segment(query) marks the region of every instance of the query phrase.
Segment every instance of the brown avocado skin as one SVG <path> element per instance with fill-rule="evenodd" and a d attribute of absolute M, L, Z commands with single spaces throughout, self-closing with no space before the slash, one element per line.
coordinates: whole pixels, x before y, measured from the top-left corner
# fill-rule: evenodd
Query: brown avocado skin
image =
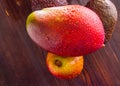
<path fill-rule="evenodd" d="M 42 8 L 50 7 L 59 6 L 63 6 L 68 4 L 67 0 L 29 0 L 31 1 L 31 5 L 32 11 L 39 10 L 44 9 Z"/>
<path fill-rule="evenodd" d="M 105 31 L 105 42 L 103 43 L 106 43 L 111 39 L 113 32 L 114 31 L 117 20 L 118 15 L 117 12 L 115 5 L 109 0 L 91 0 L 87 3 L 86 7 L 87 7 L 91 9 L 98 14 L 98 15 L 102 21 Z"/>

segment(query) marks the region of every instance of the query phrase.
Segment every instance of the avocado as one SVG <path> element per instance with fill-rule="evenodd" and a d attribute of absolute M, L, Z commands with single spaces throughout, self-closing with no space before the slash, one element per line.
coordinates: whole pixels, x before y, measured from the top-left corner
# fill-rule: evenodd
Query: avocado
<path fill-rule="evenodd" d="M 68 4 L 67 0 L 29 0 L 31 1 L 31 5 L 32 11 L 39 10 L 40 10 L 44 8 L 49 7 L 60 6 L 67 5 Z"/>
<path fill-rule="evenodd" d="M 114 31 L 117 20 L 118 15 L 117 12 L 115 5 L 109 0 L 91 0 L 87 3 L 86 7 L 90 8 L 92 10 L 97 13 L 101 20 L 103 24 L 105 31 L 105 39 L 104 43 L 107 43 L 111 38 Z"/>

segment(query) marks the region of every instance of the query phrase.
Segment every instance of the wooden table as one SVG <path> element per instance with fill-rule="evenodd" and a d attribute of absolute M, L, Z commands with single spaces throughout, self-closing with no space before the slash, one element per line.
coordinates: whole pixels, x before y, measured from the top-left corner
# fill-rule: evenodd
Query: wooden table
<path fill-rule="evenodd" d="M 51 75 L 48 70 L 45 63 L 46 59 L 46 51 L 37 46 L 29 37 L 26 31 L 25 24 L 26 18 L 31 11 L 30 6 L 29 0 L 0 0 L 0 86 L 120 86 L 120 0 L 112 0 L 116 6 L 117 8 L 119 17 L 118 20 L 115 31 L 114 32 L 111 40 L 107 43 L 105 47 L 92 54 L 85 56 L 85 61 L 84 68 L 81 74 L 76 78 L 69 80 L 65 80 L 59 79 Z M 80 0 L 84 2 L 81 3 L 85 3 L 85 1 L 86 0 Z"/>

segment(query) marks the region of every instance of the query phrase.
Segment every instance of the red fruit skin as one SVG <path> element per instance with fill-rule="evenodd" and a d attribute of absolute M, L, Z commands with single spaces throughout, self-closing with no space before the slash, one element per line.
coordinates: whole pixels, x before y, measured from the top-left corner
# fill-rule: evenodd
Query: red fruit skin
<path fill-rule="evenodd" d="M 75 56 L 86 55 L 96 51 L 97 50 L 103 46 L 105 36 L 103 26 L 101 21 L 97 14 L 91 10 L 85 7 L 78 5 L 69 5 L 67 6 L 55 7 L 43 9 L 42 11 L 36 11 L 31 15 L 34 15 L 34 18 L 30 20 L 29 20 L 30 18 L 28 16 L 27 31 L 29 35 L 33 40 L 33 41 L 46 50 L 55 54 L 62 56 Z"/>
<path fill-rule="evenodd" d="M 49 52 L 48 53 L 46 59 L 46 64 L 48 68 L 48 69 L 52 75 L 53 75 L 58 78 L 63 79 L 71 79 L 76 77 L 82 72 L 84 63 L 84 57 L 83 56 L 69 57 L 64 57 L 58 56 Z M 55 63 L 55 60 L 59 60 L 62 64 L 61 66 L 57 66 Z"/>

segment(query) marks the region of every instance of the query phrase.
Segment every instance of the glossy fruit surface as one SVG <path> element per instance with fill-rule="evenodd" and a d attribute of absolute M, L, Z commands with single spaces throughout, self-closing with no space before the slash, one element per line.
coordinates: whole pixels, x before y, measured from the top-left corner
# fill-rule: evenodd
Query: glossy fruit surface
<path fill-rule="evenodd" d="M 47 8 L 40 10 L 34 12 L 29 15 L 27 21 L 27 31 L 29 35 L 32 39 L 33 41 L 46 50 L 55 54 L 63 56 L 76 56 L 85 55 L 94 52 L 100 48 L 102 47 L 104 40 L 104 31 L 102 23 L 96 13 L 89 9 L 85 7 L 78 5 L 67 5 L 69 6 L 64 6 Z"/>
<path fill-rule="evenodd" d="M 83 68 L 83 62 L 84 64 L 83 56 L 71 57 L 64 57 L 58 56 L 54 54 L 50 53 L 48 53 L 46 61 L 47 65 L 48 68 L 51 73 L 55 76 L 59 78 L 66 79 L 70 79 L 76 77 L 80 74 Z"/>

